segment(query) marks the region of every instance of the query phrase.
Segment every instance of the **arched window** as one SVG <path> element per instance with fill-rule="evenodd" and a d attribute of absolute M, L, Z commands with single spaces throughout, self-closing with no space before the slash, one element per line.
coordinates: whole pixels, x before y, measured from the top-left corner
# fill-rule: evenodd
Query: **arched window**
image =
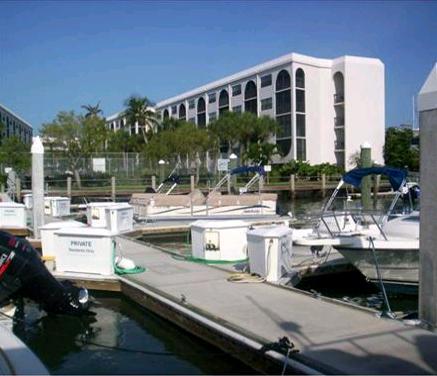
<path fill-rule="evenodd" d="M 333 77 L 335 93 L 334 94 L 334 104 L 335 116 L 334 121 L 335 143 L 335 153 L 336 161 L 338 166 L 345 167 L 345 119 L 344 104 L 345 100 L 344 83 L 344 78 L 342 72 L 336 72 Z"/>
<path fill-rule="evenodd" d="M 245 112 L 250 112 L 256 115 L 257 113 L 257 89 L 256 85 L 253 81 L 249 81 L 246 85 L 244 94 L 245 104 Z"/>
<path fill-rule="evenodd" d="M 199 128 L 204 128 L 206 125 L 206 106 L 204 98 L 200 97 L 197 103 L 197 123 Z"/>
<path fill-rule="evenodd" d="M 295 100 L 296 116 L 295 120 L 296 128 L 296 160 L 306 161 L 306 122 L 305 83 L 305 74 L 302 68 L 297 68 L 295 75 Z"/>
<path fill-rule="evenodd" d="M 304 69 L 299 68 L 298 70 L 297 68 L 295 75 L 295 79 L 296 87 L 299 88 L 305 88 L 305 74 L 303 70 Z"/>
<path fill-rule="evenodd" d="M 334 78 L 335 94 L 334 99 L 335 103 L 340 103 L 344 101 L 344 81 L 343 74 L 340 72 L 336 72 L 334 75 L 333 80 Z"/>
<path fill-rule="evenodd" d="M 276 101 L 276 119 L 279 124 L 279 130 L 276 136 L 276 142 L 281 152 L 283 157 L 286 157 L 290 152 L 292 148 L 292 130 L 291 97 L 291 79 L 289 73 L 285 70 L 281 70 L 278 74 L 276 80 L 276 91 L 275 95 Z"/>
<path fill-rule="evenodd" d="M 289 73 L 285 70 L 283 70 L 279 72 L 279 73 L 276 80 L 276 91 L 284 90 L 285 89 L 290 88 L 291 84 L 291 79 Z"/>
<path fill-rule="evenodd" d="M 180 104 L 179 109 L 179 118 L 180 120 L 184 120 L 185 122 L 186 118 L 186 108 L 184 104 Z"/>
<path fill-rule="evenodd" d="M 227 111 L 229 111 L 229 96 L 228 92 L 224 89 L 220 92 L 219 99 L 219 114 L 221 114 Z"/>
<path fill-rule="evenodd" d="M 164 120 L 169 118 L 169 112 L 166 108 L 163 113 L 163 118 Z"/>

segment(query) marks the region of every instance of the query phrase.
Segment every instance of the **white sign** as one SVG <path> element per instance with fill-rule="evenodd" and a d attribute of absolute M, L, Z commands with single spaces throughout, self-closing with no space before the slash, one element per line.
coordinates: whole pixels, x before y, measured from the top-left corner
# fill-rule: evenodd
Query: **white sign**
<path fill-rule="evenodd" d="M 217 162 L 217 167 L 218 171 L 228 171 L 228 169 L 229 159 L 218 159 Z"/>
<path fill-rule="evenodd" d="M 264 171 L 267 172 L 271 172 L 271 165 L 265 165 L 264 167 Z"/>
<path fill-rule="evenodd" d="M 105 173 L 106 171 L 106 162 L 105 158 L 93 158 L 92 161 L 93 167 L 93 171 L 96 172 L 101 172 Z"/>

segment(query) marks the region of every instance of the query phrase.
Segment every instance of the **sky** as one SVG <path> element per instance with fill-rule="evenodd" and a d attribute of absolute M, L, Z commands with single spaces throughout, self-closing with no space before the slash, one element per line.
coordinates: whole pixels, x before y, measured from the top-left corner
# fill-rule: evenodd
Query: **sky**
<path fill-rule="evenodd" d="M 32 124 L 37 133 L 42 123 L 50 122 L 60 110 L 82 111 L 81 105 L 99 103 L 106 117 L 123 109 L 124 100 L 132 94 L 145 96 L 156 102 L 241 70 L 291 52 L 295 52 L 323 58 L 333 58 L 344 55 L 354 55 L 380 58 L 385 65 L 386 95 L 386 125 L 390 126 L 413 121 L 412 98 L 417 94 L 437 59 L 437 1 L 431 1 L 337 1 L 128 1 L 15 1 L 0 1 L 0 102 Z"/>

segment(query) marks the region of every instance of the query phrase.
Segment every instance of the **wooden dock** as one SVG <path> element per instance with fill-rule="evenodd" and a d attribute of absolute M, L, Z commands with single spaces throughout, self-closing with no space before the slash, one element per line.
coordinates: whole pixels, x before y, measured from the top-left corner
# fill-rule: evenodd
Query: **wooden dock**
<path fill-rule="evenodd" d="M 120 237 L 116 240 L 122 244 L 125 256 L 131 258 L 138 264 L 148 268 L 144 273 L 119 277 L 122 292 L 138 303 L 175 323 L 184 329 L 212 343 L 258 370 L 271 373 L 280 369 L 285 360 L 288 365 L 288 372 L 306 373 L 355 374 L 430 374 L 437 373 L 437 358 L 434 353 L 437 346 L 437 335 L 423 329 L 406 325 L 398 321 L 380 318 L 369 310 L 355 309 L 343 304 L 336 304 L 312 297 L 307 294 L 265 283 L 249 284 L 235 284 L 227 281 L 230 272 L 200 264 L 177 260 L 170 255 L 126 238 Z M 299 352 L 290 354 L 289 359 L 279 350 L 262 351 L 285 336 L 291 340 Z"/>

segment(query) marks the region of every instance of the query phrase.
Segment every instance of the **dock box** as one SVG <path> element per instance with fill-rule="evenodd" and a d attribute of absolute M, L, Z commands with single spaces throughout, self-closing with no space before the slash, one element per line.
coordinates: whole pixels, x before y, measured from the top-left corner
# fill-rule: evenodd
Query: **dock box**
<path fill-rule="evenodd" d="M 105 275 L 114 275 L 113 235 L 109 230 L 96 228 L 87 227 L 85 228 L 68 228 L 55 231 L 56 255 L 56 270 L 62 272 L 68 272 L 87 273 Z"/>
<path fill-rule="evenodd" d="M 131 231 L 133 230 L 133 207 L 128 204 L 123 204 L 121 205 L 106 207 L 105 210 L 107 229 L 114 233 L 119 233 Z"/>
<path fill-rule="evenodd" d="M 269 282 L 277 282 L 284 276 L 291 272 L 292 242 L 292 230 L 287 226 L 270 226 L 258 228 L 247 232 L 247 240 L 250 272 L 257 274 L 265 278 Z"/>
<path fill-rule="evenodd" d="M 25 206 L 26 209 L 32 209 L 33 207 L 33 195 L 31 194 L 24 194 L 23 197 L 23 202 Z"/>
<path fill-rule="evenodd" d="M 206 260 L 235 261 L 239 261 L 247 259 L 247 244 L 246 235 L 248 227 L 248 223 L 238 220 L 201 220 L 194 222 L 191 226 L 192 248 L 192 253 L 193 257 Z"/>
<path fill-rule="evenodd" d="M 12 202 L 0 202 L 0 228 L 27 228 L 27 217 L 25 207 L 23 204 Z"/>
<path fill-rule="evenodd" d="M 87 204 L 87 222 L 90 226 L 98 228 L 106 228 L 107 226 L 106 216 L 105 209 L 110 207 L 125 206 L 130 204 L 125 203 L 107 202 L 97 202 L 95 203 L 91 203 Z"/>
<path fill-rule="evenodd" d="M 55 222 L 49 223 L 40 227 L 41 238 L 42 254 L 44 256 L 56 256 L 56 251 L 58 247 L 55 242 L 55 237 L 54 233 L 60 229 L 75 228 L 82 228 L 87 227 L 86 224 L 76 221 L 71 220 L 69 221 Z"/>
<path fill-rule="evenodd" d="M 44 197 L 44 208 L 45 214 L 50 215 L 54 217 L 59 217 L 66 216 L 70 215 L 70 198 L 66 197 Z"/>

